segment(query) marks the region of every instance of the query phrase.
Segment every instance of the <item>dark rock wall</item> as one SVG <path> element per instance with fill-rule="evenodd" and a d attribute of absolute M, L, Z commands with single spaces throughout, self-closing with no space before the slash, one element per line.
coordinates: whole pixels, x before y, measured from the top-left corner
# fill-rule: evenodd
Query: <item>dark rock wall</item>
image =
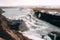
<path fill-rule="evenodd" d="M 36 12 L 35 13 L 35 14 L 37 18 L 50 23 L 56 26 L 60 27 L 60 16 L 50 14 L 46 12 L 42 12 L 38 11 Z M 41 14 L 41 17 L 38 17 L 39 14 Z"/>

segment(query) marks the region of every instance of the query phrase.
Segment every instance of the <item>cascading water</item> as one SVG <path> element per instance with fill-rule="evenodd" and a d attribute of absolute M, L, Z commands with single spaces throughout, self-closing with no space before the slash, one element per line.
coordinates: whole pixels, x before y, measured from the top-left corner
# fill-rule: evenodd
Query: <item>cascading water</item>
<path fill-rule="evenodd" d="M 23 10 L 15 9 L 2 9 L 6 11 L 3 15 L 5 15 L 7 17 L 13 20 L 13 19 L 18 20 L 18 19 L 21 20 L 21 19 L 24 20 L 24 21 L 29 29 L 29 30 L 22 32 L 23 34 L 24 35 L 34 40 L 45 40 L 41 38 L 43 34 L 44 35 L 45 35 L 52 31 L 59 31 L 60 33 L 59 29 L 60 31 L 60 28 L 55 27 L 55 26 L 48 23 L 44 21 L 40 20 L 39 19 L 35 17 L 34 12 L 32 9 L 27 9 L 29 8 L 25 9 L 21 9 Z M 8 11 L 8 12 L 7 13 L 7 11 Z M 7 15 L 8 15 L 9 16 L 7 16 Z"/>

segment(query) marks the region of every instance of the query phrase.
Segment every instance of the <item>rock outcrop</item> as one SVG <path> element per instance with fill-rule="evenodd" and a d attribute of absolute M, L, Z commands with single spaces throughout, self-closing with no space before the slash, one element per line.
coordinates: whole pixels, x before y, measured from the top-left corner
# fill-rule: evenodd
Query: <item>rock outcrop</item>
<path fill-rule="evenodd" d="M 50 23 L 58 27 L 60 27 L 60 16 L 57 15 L 53 15 L 46 12 L 42 12 L 39 11 L 35 12 L 35 14 L 37 18 Z M 38 17 L 39 13 L 41 15 L 42 16 Z"/>
<path fill-rule="evenodd" d="M 32 40 L 28 38 L 23 35 L 22 33 L 18 32 L 19 31 L 12 26 L 14 26 L 17 24 L 13 25 L 14 24 L 13 21 L 8 19 L 4 16 L 0 14 L 0 40 Z M 8 24 L 9 24 L 9 25 L 8 26 Z M 19 24 L 18 25 L 19 27 Z M 10 27 L 10 25 L 11 25 L 11 26 Z"/>
<path fill-rule="evenodd" d="M 27 31 L 28 29 L 24 21 L 22 20 L 12 20 L 12 23 L 8 23 L 8 26 L 12 29 L 23 32 L 23 31 Z"/>

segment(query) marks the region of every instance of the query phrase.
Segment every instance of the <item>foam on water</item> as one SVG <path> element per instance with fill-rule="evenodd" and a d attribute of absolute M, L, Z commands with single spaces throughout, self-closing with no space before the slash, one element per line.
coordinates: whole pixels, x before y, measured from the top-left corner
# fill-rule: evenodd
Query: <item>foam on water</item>
<path fill-rule="evenodd" d="M 29 29 L 28 31 L 21 32 L 24 33 L 22 34 L 34 40 L 44 40 L 40 37 L 43 35 L 45 35 L 51 31 L 59 31 L 60 33 L 59 29 L 60 31 L 60 28 L 55 27 L 55 26 L 48 23 L 44 21 L 37 19 L 34 15 L 34 11 L 31 9 L 25 9 L 21 10 L 17 9 L 18 10 L 14 9 L 9 9 L 11 10 L 7 9 L 9 10 L 5 9 L 4 10 L 6 11 L 3 15 L 7 17 L 7 18 L 19 20 L 18 19 L 22 20 L 21 19 L 25 21 L 26 24 Z M 12 17 L 11 18 L 11 16 L 12 16 Z"/>

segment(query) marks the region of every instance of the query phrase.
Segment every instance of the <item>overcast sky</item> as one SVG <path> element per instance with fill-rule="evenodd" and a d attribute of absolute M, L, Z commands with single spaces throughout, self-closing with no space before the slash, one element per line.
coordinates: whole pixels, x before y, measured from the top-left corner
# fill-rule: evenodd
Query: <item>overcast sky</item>
<path fill-rule="evenodd" d="M 55 6 L 60 6 L 60 0 L 0 0 L 0 6 L 41 6 L 39 5 L 45 6 L 47 5 L 52 6 L 50 5 Z"/>

